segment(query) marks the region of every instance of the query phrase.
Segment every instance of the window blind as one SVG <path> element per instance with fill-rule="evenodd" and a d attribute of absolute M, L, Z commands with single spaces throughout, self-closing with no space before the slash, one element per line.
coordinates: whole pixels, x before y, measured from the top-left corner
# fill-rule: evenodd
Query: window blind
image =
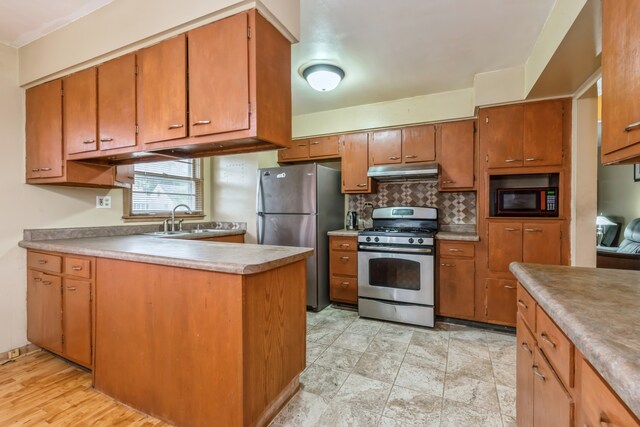
<path fill-rule="evenodd" d="M 202 159 L 187 159 L 182 160 L 136 164 L 134 168 L 135 181 L 131 191 L 130 216 L 168 214 L 177 204 L 185 204 L 190 207 L 194 214 L 203 214 L 203 192 Z M 187 211 L 183 208 L 179 208 L 177 212 Z"/>

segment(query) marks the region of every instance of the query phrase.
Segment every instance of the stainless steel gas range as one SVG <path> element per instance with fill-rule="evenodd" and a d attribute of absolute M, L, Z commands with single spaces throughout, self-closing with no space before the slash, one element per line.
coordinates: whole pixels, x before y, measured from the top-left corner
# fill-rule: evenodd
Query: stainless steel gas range
<path fill-rule="evenodd" d="M 360 316 L 432 327 L 434 326 L 434 302 L 435 298 L 434 285 L 434 260 L 435 250 L 434 237 L 437 230 L 437 209 L 426 207 L 390 207 L 374 209 L 372 215 L 373 227 L 362 231 L 358 234 L 358 307 Z"/>

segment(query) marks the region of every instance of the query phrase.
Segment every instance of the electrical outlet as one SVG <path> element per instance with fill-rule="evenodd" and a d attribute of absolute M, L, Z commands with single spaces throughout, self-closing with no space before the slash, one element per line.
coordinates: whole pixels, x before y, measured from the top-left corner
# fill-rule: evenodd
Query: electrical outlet
<path fill-rule="evenodd" d="M 111 197 L 109 196 L 96 196 L 96 208 L 110 209 L 111 207 Z"/>
<path fill-rule="evenodd" d="M 19 349 L 14 349 L 7 352 L 8 358 L 9 360 L 17 358 L 19 355 Z"/>

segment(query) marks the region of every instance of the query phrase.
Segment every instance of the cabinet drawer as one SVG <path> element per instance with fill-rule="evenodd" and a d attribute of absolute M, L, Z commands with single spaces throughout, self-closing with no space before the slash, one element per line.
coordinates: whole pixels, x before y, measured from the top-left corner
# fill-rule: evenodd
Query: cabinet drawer
<path fill-rule="evenodd" d="M 331 275 L 357 276 L 357 253 L 353 252 L 335 251 L 331 251 L 330 260 L 330 269 Z"/>
<path fill-rule="evenodd" d="M 536 348 L 535 353 L 533 371 L 534 376 L 533 411 L 533 426 L 572 426 L 573 422 L 574 402 L 545 356 L 540 350 L 540 348 Z"/>
<path fill-rule="evenodd" d="M 46 254 L 35 252 L 29 251 L 27 255 L 27 267 L 54 273 L 62 273 L 62 258 L 61 256 Z"/>
<path fill-rule="evenodd" d="M 624 405 L 608 387 L 591 366 L 583 359 L 581 363 L 581 403 L 580 407 L 586 426 L 598 427 L 603 426 L 638 426 L 640 425 Z"/>
<path fill-rule="evenodd" d="M 64 262 L 64 271 L 66 275 L 67 275 L 85 278 L 91 278 L 92 272 L 91 260 L 84 258 L 69 257 L 65 257 Z"/>
<path fill-rule="evenodd" d="M 536 337 L 540 348 L 549 361 L 564 384 L 568 387 L 573 387 L 574 373 L 574 346 L 571 342 L 540 307 L 536 305 Z"/>
<path fill-rule="evenodd" d="M 453 242 L 449 242 L 441 241 L 440 246 L 440 255 L 448 257 L 474 257 L 475 253 L 475 247 L 473 244 Z"/>
<path fill-rule="evenodd" d="M 331 236 L 331 250 L 348 251 L 357 251 L 357 238 L 345 237 L 335 237 Z"/>
<path fill-rule="evenodd" d="M 356 278 L 336 276 L 331 275 L 330 284 L 330 297 L 331 301 L 348 302 L 346 303 L 357 304 L 358 294 L 358 284 Z"/>
<path fill-rule="evenodd" d="M 535 301 L 519 282 L 517 288 L 517 308 L 518 312 L 522 315 L 524 321 L 530 329 L 534 332 L 536 331 L 536 307 L 537 305 Z"/>

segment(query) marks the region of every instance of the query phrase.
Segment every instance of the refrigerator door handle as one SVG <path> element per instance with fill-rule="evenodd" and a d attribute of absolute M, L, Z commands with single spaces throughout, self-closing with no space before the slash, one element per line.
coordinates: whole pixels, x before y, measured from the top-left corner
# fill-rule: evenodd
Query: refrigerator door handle
<path fill-rule="evenodd" d="M 257 243 L 259 244 L 263 244 L 264 240 L 264 213 L 262 212 L 258 212 L 257 215 Z"/>
<path fill-rule="evenodd" d="M 263 189 L 262 174 L 262 170 L 258 169 L 257 173 L 258 177 L 257 182 L 256 207 L 256 212 L 259 213 L 264 213 L 264 208 Z"/>

